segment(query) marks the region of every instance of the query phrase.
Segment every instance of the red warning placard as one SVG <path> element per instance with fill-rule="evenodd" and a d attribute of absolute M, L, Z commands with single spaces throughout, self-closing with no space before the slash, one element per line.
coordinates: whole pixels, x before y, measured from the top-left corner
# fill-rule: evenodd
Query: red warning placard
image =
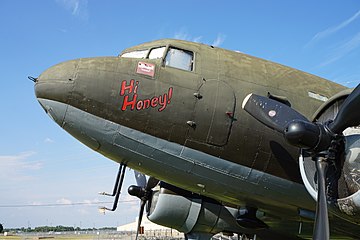
<path fill-rule="evenodd" d="M 143 62 L 139 62 L 137 68 L 136 73 L 147 75 L 153 77 L 154 77 L 155 73 L 155 65 L 150 63 Z"/>

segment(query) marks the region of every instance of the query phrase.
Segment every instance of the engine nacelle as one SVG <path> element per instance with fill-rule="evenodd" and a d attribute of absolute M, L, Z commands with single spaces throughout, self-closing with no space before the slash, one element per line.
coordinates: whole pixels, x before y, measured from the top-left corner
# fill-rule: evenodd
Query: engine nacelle
<path fill-rule="evenodd" d="M 337 202 L 340 211 L 350 216 L 357 216 L 358 220 L 360 213 L 360 129 L 347 129 L 344 134 L 346 134 L 345 160 L 343 166 L 343 177 L 346 184 L 347 189 L 349 196 L 338 199 Z"/>
<path fill-rule="evenodd" d="M 328 199 L 330 199 L 332 204 L 329 205 L 329 209 L 332 213 L 355 223 L 360 223 L 359 215 L 360 215 L 360 127 L 353 127 L 345 130 L 343 134 L 345 135 L 345 149 L 343 161 L 335 166 L 330 167 L 327 176 Z M 305 187 L 312 197 L 316 200 L 317 196 L 316 171 L 315 164 L 311 157 L 306 157 L 300 156 L 300 160 L 299 162 L 301 174 Z M 346 90 L 336 95 L 321 106 L 315 115 L 314 120 L 323 122 L 335 118 L 339 108 L 346 98 L 351 92 L 351 90 Z"/>
<path fill-rule="evenodd" d="M 221 232 L 239 232 L 239 225 L 237 224 L 235 219 L 239 212 L 238 209 L 234 208 L 226 207 L 216 201 L 193 194 L 164 183 L 160 183 L 160 190 L 154 190 L 150 206 L 148 206 L 148 219 L 154 223 L 172 228 L 184 233 L 197 232 L 215 234 Z"/>

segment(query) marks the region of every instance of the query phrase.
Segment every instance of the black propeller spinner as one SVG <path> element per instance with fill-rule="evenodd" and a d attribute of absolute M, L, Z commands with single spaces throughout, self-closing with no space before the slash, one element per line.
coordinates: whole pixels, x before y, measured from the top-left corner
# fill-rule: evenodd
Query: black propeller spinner
<path fill-rule="evenodd" d="M 339 153 L 344 150 L 344 137 L 342 133 L 346 128 L 360 125 L 360 83 L 347 98 L 342 105 L 335 119 L 324 123 L 316 122 L 311 122 L 301 114 L 290 107 L 280 102 L 264 97 L 253 94 L 249 94 L 243 101 L 242 108 L 259 121 L 268 127 L 280 132 L 289 143 L 305 150 L 310 153 L 313 159 L 316 163 L 318 190 L 316 214 L 314 229 L 313 239 L 320 240 L 328 240 L 330 235 L 329 232 L 329 227 L 327 207 L 326 182 L 326 173 L 329 162 L 340 162 Z"/>
<path fill-rule="evenodd" d="M 138 186 L 132 185 L 128 188 L 128 192 L 130 195 L 138 197 L 141 201 L 140 205 L 140 209 L 138 219 L 137 231 L 135 240 L 137 240 L 140 229 L 143 214 L 145 206 L 147 201 L 150 200 L 152 193 L 152 188 L 153 188 L 160 182 L 156 178 L 150 177 L 148 181 L 146 183 L 146 179 L 145 175 L 141 174 L 142 173 L 135 172 L 135 175 Z"/>

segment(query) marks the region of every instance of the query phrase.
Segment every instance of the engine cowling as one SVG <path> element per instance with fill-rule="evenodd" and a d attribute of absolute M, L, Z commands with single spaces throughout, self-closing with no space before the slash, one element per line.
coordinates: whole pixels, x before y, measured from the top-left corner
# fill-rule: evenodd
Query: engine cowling
<path fill-rule="evenodd" d="M 221 203 L 215 201 L 177 188 L 165 183 L 160 183 L 160 189 L 153 189 L 153 195 L 147 209 L 148 213 L 148 219 L 154 223 L 172 228 L 184 233 L 197 232 L 213 234 L 221 232 L 228 232 L 230 233 L 239 231 L 239 226 L 236 222 L 235 218 L 239 213 L 238 209 L 223 206 Z"/>
<path fill-rule="evenodd" d="M 360 223 L 359 215 L 360 215 L 360 127 L 347 128 L 343 133 L 345 136 L 345 150 L 343 154 L 342 161 L 335 166 L 330 166 L 328 172 L 326 181 L 327 183 L 327 192 L 328 202 L 330 202 L 329 211 L 352 222 Z M 346 90 L 341 92 L 330 99 L 323 105 L 319 109 L 315 114 L 313 120 L 324 122 L 335 118 L 340 106 L 351 92 L 351 90 Z M 314 199 L 317 200 L 317 195 L 316 170 L 314 161 L 309 157 L 301 155 L 299 159 L 300 170 L 303 181 L 307 190 Z"/>

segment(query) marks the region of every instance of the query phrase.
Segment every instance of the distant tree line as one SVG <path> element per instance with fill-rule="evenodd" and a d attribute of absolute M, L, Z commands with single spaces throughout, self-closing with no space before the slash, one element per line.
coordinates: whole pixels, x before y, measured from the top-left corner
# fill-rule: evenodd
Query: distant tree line
<path fill-rule="evenodd" d="M 75 228 L 73 227 L 68 227 L 59 225 L 59 226 L 54 227 L 48 226 L 43 226 L 35 227 L 33 231 L 36 232 L 62 232 L 75 231 Z"/>
<path fill-rule="evenodd" d="M 41 226 L 33 228 L 28 227 L 28 228 L 21 227 L 23 228 L 21 228 L 5 229 L 6 232 L 62 232 L 81 231 L 85 231 L 104 230 L 116 230 L 116 227 L 112 227 L 94 228 L 83 228 L 75 227 L 77 228 L 59 225 L 59 226 L 54 227 L 52 226 Z M 0 233 L 2 229 L 2 226 L 0 223 Z"/>

